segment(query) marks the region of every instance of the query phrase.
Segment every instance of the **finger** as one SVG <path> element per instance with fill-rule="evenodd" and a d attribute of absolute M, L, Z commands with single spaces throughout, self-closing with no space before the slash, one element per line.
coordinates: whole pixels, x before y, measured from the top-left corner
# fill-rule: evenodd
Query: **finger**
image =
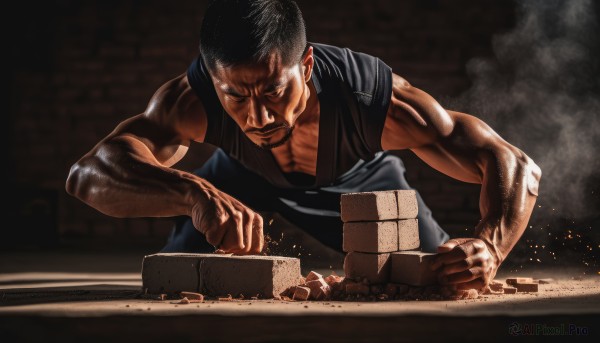
<path fill-rule="evenodd" d="M 469 269 L 461 272 L 448 275 L 444 276 L 440 279 L 440 283 L 445 284 L 456 284 L 465 283 L 474 280 L 483 276 L 483 272 L 481 267 L 473 267 Z"/>
<path fill-rule="evenodd" d="M 462 272 L 471 268 L 475 265 L 475 257 L 471 256 L 457 262 L 446 265 L 443 266 L 439 273 L 440 276 L 444 276 Z"/>
<path fill-rule="evenodd" d="M 242 226 L 243 228 L 244 246 L 241 253 L 248 254 L 252 248 L 253 238 L 254 214 L 250 211 L 246 209 L 243 216 L 243 221 Z"/>
<path fill-rule="evenodd" d="M 218 248 L 222 249 L 230 253 L 238 253 L 242 252 L 245 247 L 243 242 L 244 238 L 242 223 L 242 215 L 239 211 L 234 211 L 231 216 L 230 219 L 222 229 L 222 230 L 226 231 L 222 244 Z"/>
<path fill-rule="evenodd" d="M 251 252 L 257 254 L 262 252 L 264 245 L 263 222 L 263 217 L 256 213 L 253 222 L 253 228 L 252 232 L 253 236 L 252 242 L 253 244 Z"/>
<path fill-rule="evenodd" d="M 460 244 L 454 239 L 452 239 L 443 244 L 439 245 L 437 249 L 438 253 L 439 253 L 447 252 L 451 250 L 456 246 Z"/>
<path fill-rule="evenodd" d="M 447 265 L 458 262 L 472 255 L 476 254 L 476 249 L 473 245 L 469 243 L 459 245 L 455 246 L 451 251 L 443 253 L 438 253 L 435 259 L 432 263 L 431 268 L 434 270 L 439 268 L 443 265 Z"/>

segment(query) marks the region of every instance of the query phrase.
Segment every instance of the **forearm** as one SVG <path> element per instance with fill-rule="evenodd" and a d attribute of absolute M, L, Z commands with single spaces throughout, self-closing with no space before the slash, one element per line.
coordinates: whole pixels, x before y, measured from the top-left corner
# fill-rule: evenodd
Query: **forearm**
<path fill-rule="evenodd" d="M 490 152 L 486 160 L 480 198 L 480 208 L 482 219 L 475 229 L 475 237 L 483 240 L 487 244 L 490 251 L 496 258 L 499 265 L 503 262 L 525 231 L 537 198 L 539 181 L 541 176 L 541 170 L 532 160 L 521 151 L 513 147 L 502 147 Z"/>
<path fill-rule="evenodd" d="M 202 194 L 202 190 L 208 183 L 192 174 L 163 166 L 134 149 L 125 149 L 117 143 L 108 143 L 101 147 L 93 154 L 82 159 L 72 167 L 67 180 L 67 192 L 99 211 L 105 214 L 116 217 L 166 217 L 182 215 L 189 215 L 194 205 Z"/>

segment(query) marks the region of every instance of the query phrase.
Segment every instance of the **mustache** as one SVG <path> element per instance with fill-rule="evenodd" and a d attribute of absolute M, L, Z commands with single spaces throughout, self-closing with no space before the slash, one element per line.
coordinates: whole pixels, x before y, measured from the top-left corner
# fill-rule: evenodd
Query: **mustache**
<path fill-rule="evenodd" d="M 264 134 L 275 130 L 282 129 L 288 129 L 288 131 L 291 127 L 286 123 L 272 123 L 260 128 L 251 128 L 244 131 L 246 133 L 251 133 L 256 132 Z"/>

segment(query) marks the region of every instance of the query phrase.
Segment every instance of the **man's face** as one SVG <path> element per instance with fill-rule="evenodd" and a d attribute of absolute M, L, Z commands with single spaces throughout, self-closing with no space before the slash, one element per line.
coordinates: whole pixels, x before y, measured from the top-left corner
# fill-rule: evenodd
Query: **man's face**
<path fill-rule="evenodd" d="M 297 119 L 304 112 L 309 97 L 308 82 L 310 78 L 313 64 L 312 47 L 310 47 L 299 63 L 289 66 L 283 66 L 278 53 L 273 53 L 266 62 L 239 65 L 227 67 L 217 63 L 211 75 L 218 96 L 225 110 L 236 122 L 249 139 L 257 145 L 268 150 L 281 145 L 289 139 Z"/>

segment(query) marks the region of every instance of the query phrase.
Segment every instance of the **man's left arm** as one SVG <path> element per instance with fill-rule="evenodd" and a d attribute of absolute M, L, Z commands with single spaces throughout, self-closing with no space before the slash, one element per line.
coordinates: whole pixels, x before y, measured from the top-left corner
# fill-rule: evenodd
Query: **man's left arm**
<path fill-rule="evenodd" d="M 384 150 L 394 150 L 409 149 L 430 166 L 451 177 L 465 182 L 481 184 L 480 203 L 481 221 L 476 225 L 473 238 L 460 238 L 452 239 L 440 246 L 432 267 L 437 270 L 441 284 L 455 285 L 458 289 L 484 288 L 494 277 L 498 268 L 523 234 L 533 210 L 538 193 L 538 186 L 541 176 L 541 170 L 524 152 L 506 141 L 480 119 L 464 113 L 446 110 L 428 94 L 410 84 L 394 73 L 391 104 L 388 110 L 381 141 Z"/>

